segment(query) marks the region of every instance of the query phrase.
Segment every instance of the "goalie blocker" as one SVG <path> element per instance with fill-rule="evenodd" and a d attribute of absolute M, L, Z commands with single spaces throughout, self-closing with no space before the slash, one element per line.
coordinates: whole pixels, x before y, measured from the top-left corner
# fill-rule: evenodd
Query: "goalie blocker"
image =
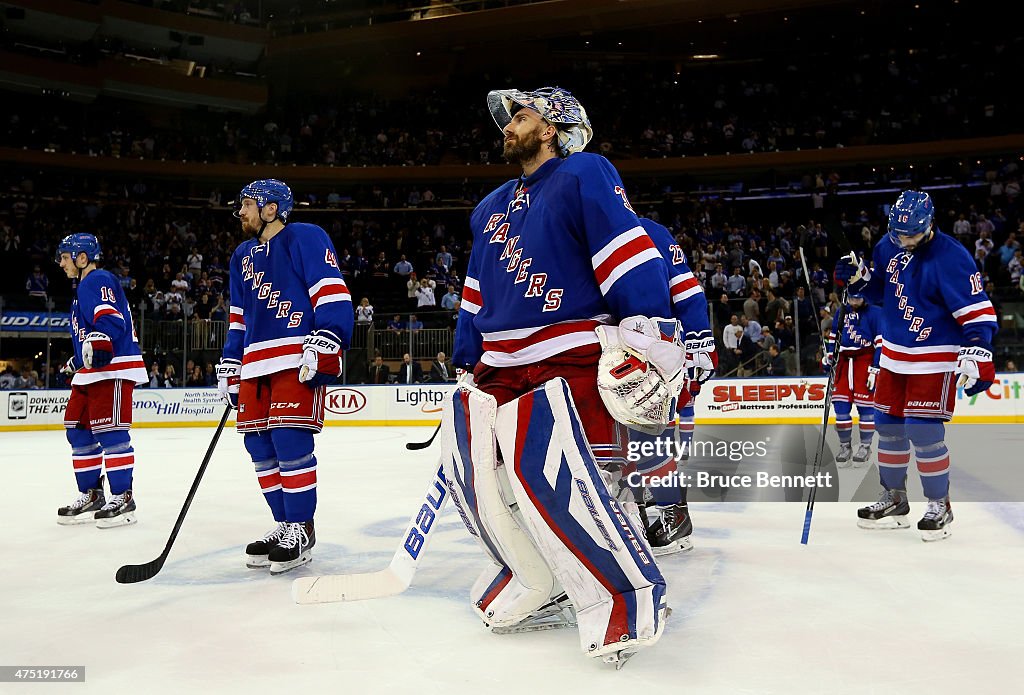
<path fill-rule="evenodd" d="M 594 348 L 588 346 L 528 367 L 495 370 L 482 365 L 477 368 L 478 388 L 465 382 L 454 394 L 442 426 L 442 462 L 453 502 L 467 528 L 492 560 L 471 589 L 471 602 L 478 615 L 496 633 L 574 624 L 567 605 L 574 607 L 583 653 L 620 664 L 640 648 L 652 645 L 660 638 L 668 612 L 664 581 L 637 521 L 609 492 L 611 477 L 598 463 L 622 462 L 627 438 L 595 397 Z M 532 382 L 538 385 L 517 398 L 513 395 Z M 572 395 L 582 404 L 582 418 Z"/>

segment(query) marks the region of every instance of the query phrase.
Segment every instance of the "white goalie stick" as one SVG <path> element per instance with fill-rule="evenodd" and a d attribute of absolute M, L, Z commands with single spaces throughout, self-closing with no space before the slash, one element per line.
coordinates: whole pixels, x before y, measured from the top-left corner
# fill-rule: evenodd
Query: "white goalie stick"
<path fill-rule="evenodd" d="M 412 517 L 388 567 L 374 572 L 303 577 L 294 580 L 292 587 L 292 597 L 296 604 L 311 604 L 358 601 L 396 595 L 408 589 L 430 539 L 434 534 L 438 519 L 448 501 L 449 492 L 442 468 L 439 465 L 432 477 L 419 507 Z"/>

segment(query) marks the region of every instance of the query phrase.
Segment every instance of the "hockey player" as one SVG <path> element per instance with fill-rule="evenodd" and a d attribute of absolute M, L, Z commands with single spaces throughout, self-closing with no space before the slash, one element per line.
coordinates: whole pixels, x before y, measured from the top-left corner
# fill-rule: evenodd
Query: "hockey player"
<path fill-rule="evenodd" d="M 271 574 L 280 574 L 310 561 L 315 539 L 313 518 L 316 506 L 316 463 L 313 436 L 323 428 L 325 387 L 340 375 L 342 351 L 348 347 L 354 316 L 350 294 L 339 269 L 335 249 L 324 230 L 313 224 L 288 222 L 294 205 L 291 190 L 281 180 L 255 180 L 240 191 L 235 214 L 251 238 L 238 246 L 230 261 L 230 316 L 228 336 L 217 371 L 219 389 L 227 402 L 238 408 L 237 427 L 252 458 L 260 485 L 277 525 L 262 538 L 246 546 L 248 568 L 269 567 Z"/>
<path fill-rule="evenodd" d="M 653 321 L 670 313 L 665 264 L 629 203 L 617 172 L 604 157 L 581 152 L 593 134 L 584 109 L 569 92 L 556 87 L 527 92 L 509 89 L 489 92 L 487 104 L 504 137 L 504 157 L 522 167 L 523 175 L 498 187 L 477 206 L 470 219 L 474 239 L 455 338 L 453 365 L 472 371 L 446 406 L 442 429 L 444 468 L 459 515 L 493 561 L 470 590 L 475 612 L 496 632 L 538 629 L 544 620 L 574 608 L 583 653 L 620 665 L 638 649 L 656 643 L 668 614 L 664 583 L 638 522 L 609 492 L 610 471 L 624 465 L 628 435 L 614 417 L 630 422 L 667 423 L 684 378 L 685 354 L 680 341 L 662 341 L 660 331 L 678 332 L 676 320 Z"/>
<path fill-rule="evenodd" d="M 640 218 L 641 223 L 664 259 L 669 270 L 669 288 L 674 315 L 680 322 L 684 331 L 688 374 L 687 387 L 679 396 L 677 410 L 678 423 L 655 435 L 638 430 L 630 430 L 630 439 L 634 447 L 658 438 L 676 441 L 672 447 L 653 448 L 657 451 L 670 452 L 664 456 L 646 457 L 636 462 L 635 469 L 646 479 L 657 477 L 664 479 L 677 469 L 677 462 L 687 458 L 693 435 L 693 399 L 703 383 L 712 378 L 717 368 L 717 355 L 709 320 L 707 301 L 700 284 L 689 268 L 683 251 L 665 226 L 646 218 Z M 646 486 L 656 510 L 657 518 L 646 530 L 654 555 L 659 556 L 692 549 L 692 522 L 686 500 L 688 489 L 684 486 L 658 486 Z"/>
<path fill-rule="evenodd" d="M 70 314 L 73 354 L 61 371 L 72 376 L 72 390 L 64 421 L 80 495 L 73 503 L 58 510 L 58 524 L 80 524 L 94 521 L 97 528 L 109 528 L 136 523 L 136 504 L 132 489 L 134 454 L 129 432 L 132 421 L 132 395 L 135 384 L 148 382 L 147 374 L 133 326 L 129 305 L 121 285 L 112 273 L 96 267 L 102 253 L 97 239 L 93 234 L 75 233 L 67 236 L 58 244 L 56 261 L 76 286 Z M 105 499 L 102 472 L 105 468 L 112 497 Z"/>
<path fill-rule="evenodd" d="M 822 363 L 826 369 L 830 367 L 837 333 L 840 341 L 838 362 L 836 366 L 835 387 L 831 400 L 836 414 L 836 429 L 841 445 L 835 460 L 839 468 L 845 468 L 850 466 L 861 467 L 867 463 L 871 453 L 871 445 L 875 430 L 875 413 L 873 397 L 882 345 L 881 309 L 866 302 L 862 292 L 851 290 L 847 292 L 847 307 L 843 315 L 843 329 L 839 331 L 838 321 L 839 311 L 833 319 L 832 328 L 827 338 Z M 852 407 L 857 406 L 859 421 L 859 446 L 855 455 L 852 450 Z"/>
<path fill-rule="evenodd" d="M 862 292 L 869 302 L 882 305 L 882 347 L 875 393 L 876 423 L 879 440 L 878 463 L 883 491 L 878 502 L 858 510 L 859 525 L 864 528 L 905 528 L 910 510 L 906 495 L 906 478 L 912 443 L 928 506 L 918 525 L 924 541 L 938 540 L 949 536 L 953 518 L 949 496 L 949 453 L 944 441 L 944 424 L 952 415 L 958 385 L 969 396 L 988 390 L 995 378 L 991 344 L 997 329 L 996 315 L 970 255 L 959 242 L 934 228 L 934 206 L 928 193 L 910 190 L 902 192 L 888 215 L 888 233 L 876 244 L 872 256 L 872 268 L 852 254 L 837 265 L 836 279 L 849 282 L 851 291 Z"/>

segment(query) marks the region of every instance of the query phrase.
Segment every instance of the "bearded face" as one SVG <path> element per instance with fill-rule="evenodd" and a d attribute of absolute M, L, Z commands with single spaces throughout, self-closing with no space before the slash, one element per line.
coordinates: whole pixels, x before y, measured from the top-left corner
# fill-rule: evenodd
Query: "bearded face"
<path fill-rule="evenodd" d="M 539 155 L 545 143 L 541 140 L 541 136 L 546 126 L 542 123 L 537 123 L 533 129 L 525 132 L 520 129 L 516 129 L 520 132 L 507 134 L 504 142 L 503 157 L 510 163 L 517 164 L 534 159 Z"/>

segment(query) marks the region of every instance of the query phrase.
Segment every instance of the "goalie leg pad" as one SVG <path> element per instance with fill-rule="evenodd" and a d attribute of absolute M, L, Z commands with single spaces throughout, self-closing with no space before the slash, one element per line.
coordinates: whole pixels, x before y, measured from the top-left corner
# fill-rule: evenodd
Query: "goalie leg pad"
<path fill-rule="evenodd" d="M 505 454 L 510 484 L 529 532 L 576 608 L 582 650 L 589 656 L 602 656 L 653 644 L 661 634 L 665 612 L 665 582 L 639 528 L 609 491 L 608 483 L 596 465 L 566 381 L 558 378 L 498 408 L 496 429 L 500 447 Z"/>
<path fill-rule="evenodd" d="M 497 454 L 495 429 L 496 398 L 465 384 L 454 393 L 443 414 L 442 433 L 442 461 L 452 499 L 468 531 L 475 536 L 492 561 L 471 589 L 471 601 L 475 611 L 490 627 L 507 627 L 528 619 L 554 595 L 561 592 L 550 570 L 527 533 L 521 527 L 510 504 L 504 471 Z"/>

